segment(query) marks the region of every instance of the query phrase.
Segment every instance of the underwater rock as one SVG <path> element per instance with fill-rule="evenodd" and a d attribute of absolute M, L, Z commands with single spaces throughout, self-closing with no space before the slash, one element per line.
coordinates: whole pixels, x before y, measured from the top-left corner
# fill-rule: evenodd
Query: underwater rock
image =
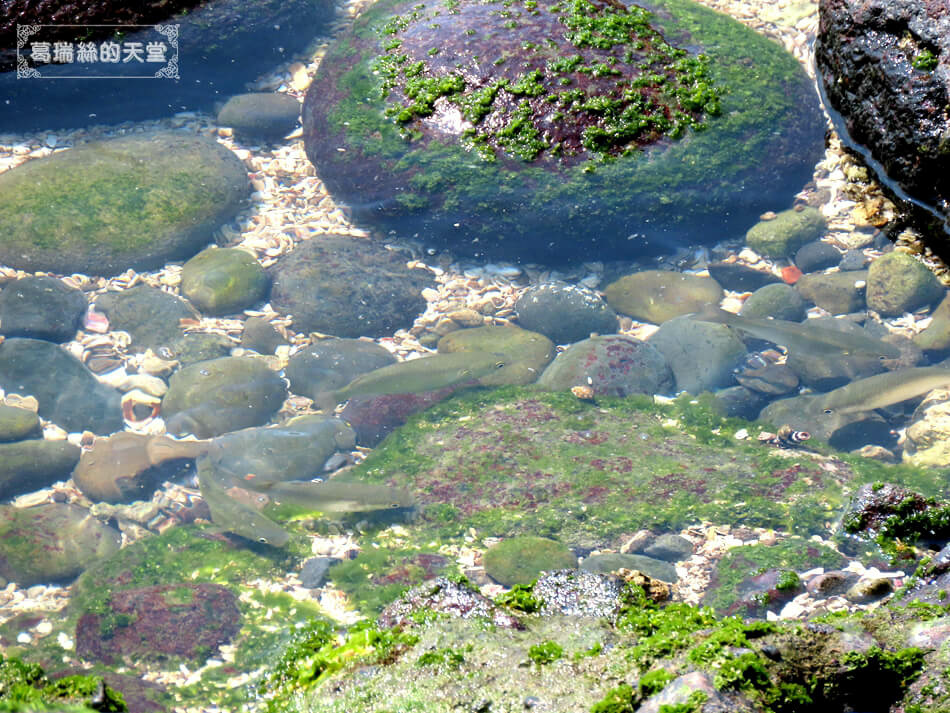
<path fill-rule="evenodd" d="M 80 290 L 68 286 L 59 279 L 46 276 L 30 276 L 8 282 L 0 293 L 0 334 L 10 337 L 28 337 L 56 342 L 65 342 L 74 338 L 87 307 L 86 297 Z"/>
<path fill-rule="evenodd" d="M 22 440 L 41 433 L 41 426 L 38 414 L 34 411 L 26 408 L 0 403 L 0 443 Z"/>
<path fill-rule="evenodd" d="M 190 259 L 182 267 L 180 290 L 201 312 L 211 315 L 219 315 L 237 312 L 261 302 L 265 297 L 269 286 L 268 277 L 258 261 L 246 251 L 236 248 L 209 248 Z"/>
<path fill-rule="evenodd" d="M 458 384 L 431 391 L 416 393 L 390 394 L 374 396 L 355 397 L 348 400 L 340 416 L 356 430 L 358 444 L 367 447 L 373 447 L 382 441 L 385 437 L 407 421 L 410 416 L 446 399 L 454 392 L 467 387 Z"/>
<path fill-rule="evenodd" d="M 534 581 L 542 572 L 577 568 L 577 557 L 563 544 L 546 538 L 531 536 L 521 536 L 507 539 L 489 548 L 482 556 L 486 574 L 497 582 L 509 587 L 520 584 L 527 585 Z"/>
<path fill-rule="evenodd" d="M 595 395 L 626 396 L 633 394 L 669 394 L 673 389 L 673 373 L 663 355 L 652 344 L 621 335 L 596 336 L 574 343 L 558 356 L 544 371 L 537 383 L 544 389 L 566 391 L 576 386 L 590 386 Z"/>
<path fill-rule="evenodd" d="M 763 393 L 749 389 L 740 385 L 738 385 L 715 391 L 716 400 L 715 407 L 717 412 L 726 417 L 734 417 L 752 421 L 757 419 L 760 412 L 770 400 Z"/>
<path fill-rule="evenodd" d="M 950 179 L 946 170 L 946 154 L 950 120 L 939 108 L 947 106 L 949 85 L 947 70 L 950 53 L 950 13 L 946 3 L 927 0 L 828 0 L 820 4 L 819 34 L 814 48 L 819 77 L 831 106 L 842 114 L 840 132 L 863 146 L 880 165 L 873 167 L 917 199 L 929 204 L 946 222 L 950 197 Z M 938 252 L 946 247 L 934 245 Z"/>
<path fill-rule="evenodd" d="M 421 294 L 423 288 L 435 286 L 431 274 L 424 269 L 406 267 L 408 257 L 398 252 L 388 250 L 378 243 L 362 238 L 331 234 L 304 241 L 269 269 L 272 280 L 271 305 L 281 314 L 293 316 L 294 329 L 301 332 L 314 331 L 341 337 L 377 337 L 390 334 L 401 328 L 409 328 L 417 316 L 425 311 L 426 303 Z"/>
<path fill-rule="evenodd" d="M 833 314 L 846 314 L 865 310 L 865 288 L 869 274 L 863 271 L 852 271 L 827 274 L 807 274 L 797 281 L 795 287 L 802 297 Z"/>
<path fill-rule="evenodd" d="M 242 617 L 235 594 L 221 584 L 182 582 L 112 592 L 99 612 L 84 612 L 79 618 L 76 630 L 76 650 L 78 655 L 91 660 L 108 664 L 123 663 L 135 666 L 172 657 L 180 657 L 201 664 L 222 645 L 230 642 L 240 629 Z"/>
<path fill-rule="evenodd" d="M 388 350 L 373 342 L 356 339 L 334 339 L 316 340 L 291 356 L 285 371 L 292 392 L 313 399 L 320 395 L 343 387 L 359 375 L 396 363 L 397 359 Z"/>
<path fill-rule="evenodd" d="M 249 317 L 244 323 L 244 329 L 241 336 L 241 347 L 253 350 L 262 355 L 274 354 L 278 346 L 287 345 L 288 342 L 267 319 L 260 317 Z"/>
<path fill-rule="evenodd" d="M 90 449 L 83 451 L 73 474 L 74 481 L 83 494 L 95 502 L 130 502 L 137 499 L 146 500 L 151 497 L 154 488 L 167 478 L 167 472 L 158 468 L 167 462 L 196 458 L 208 450 L 209 442 L 177 441 L 166 436 L 148 435 L 124 431 L 105 438 L 97 438 Z"/>
<path fill-rule="evenodd" d="M 794 263 L 802 273 L 809 273 L 824 270 L 838 265 L 842 258 L 842 253 L 833 245 L 821 240 L 817 240 L 806 244 L 799 248 L 794 257 Z"/>
<path fill-rule="evenodd" d="M 23 493 L 35 491 L 48 486 L 57 481 L 67 480 L 80 455 L 78 447 L 66 441 L 34 440 L 26 440 L 21 442 L 0 444 L 0 499 L 7 499 Z"/>
<path fill-rule="evenodd" d="M 144 270 L 160 267 L 170 260 L 188 258 L 211 240 L 214 229 L 235 216 L 250 187 L 244 165 L 231 151 L 211 138 L 179 132 L 152 132 L 89 143 L 27 162 L 0 175 L 0 263 L 24 270 L 111 276 L 130 268 Z"/>
<path fill-rule="evenodd" d="M 534 383 L 555 356 L 556 351 L 554 343 L 544 335 L 512 325 L 491 325 L 487 326 L 456 330 L 442 337 L 437 344 L 439 354 L 462 352 L 478 352 L 502 355 L 503 366 L 479 378 L 478 383 L 483 386 L 520 385 Z"/>
<path fill-rule="evenodd" d="M 780 212 L 773 219 L 760 221 L 746 232 L 746 242 L 749 248 L 763 256 L 774 258 L 790 257 L 799 249 L 807 243 L 815 240 L 823 234 L 826 228 L 826 224 L 820 212 L 815 207 L 807 206 L 799 210 L 790 209 Z"/>
<path fill-rule="evenodd" d="M 307 588 L 316 589 L 324 586 L 329 578 L 329 571 L 334 565 L 343 561 L 338 558 L 321 556 L 322 557 L 312 557 L 303 562 L 299 575 L 302 586 Z"/>
<path fill-rule="evenodd" d="M 580 565 L 581 569 L 588 572 L 606 574 L 623 569 L 638 571 L 650 577 L 669 583 L 675 583 L 678 579 L 675 568 L 672 564 L 649 556 L 634 554 L 611 553 L 606 554 L 591 555 L 583 560 Z"/>
<path fill-rule="evenodd" d="M 39 404 L 39 415 L 70 432 L 91 431 L 98 434 L 107 435 L 123 428 L 119 391 L 99 382 L 81 362 L 59 346 L 46 341 L 23 338 L 9 338 L 0 343 L 0 386 L 9 393 L 34 396 Z"/>
<path fill-rule="evenodd" d="M 74 578 L 95 561 L 108 557 L 119 550 L 121 537 L 118 531 L 91 516 L 88 510 L 73 505 L 54 503 L 28 508 L 0 505 L 0 576 L 23 587 L 41 583 L 61 582 Z"/>
<path fill-rule="evenodd" d="M 140 285 L 123 291 L 105 293 L 96 299 L 95 309 L 108 317 L 110 329 L 128 332 L 132 338 L 131 349 L 136 352 L 151 349 L 157 352 L 164 347 L 169 348 L 184 335 L 180 323 L 181 319 L 197 320 L 201 315 L 185 300 L 152 286 Z"/>
<path fill-rule="evenodd" d="M 674 248 L 699 236 L 716 237 L 742 229 L 768 206 L 785 202 L 808 178 L 821 147 L 821 120 L 807 78 L 794 58 L 730 18 L 684 0 L 652 0 L 638 7 L 596 2 L 568 5 L 547 2 L 509 10 L 504 18 L 488 4 L 432 2 L 418 9 L 409 1 L 387 0 L 377 4 L 333 43 L 308 92 L 303 111 L 305 150 L 335 199 L 351 206 L 357 220 L 470 255 L 552 262 L 603 255 L 630 257 Z M 586 26 L 595 22 L 618 23 L 626 29 L 615 35 L 599 33 Z M 676 88 L 660 92 L 658 83 Z"/>
<path fill-rule="evenodd" d="M 905 431 L 902 458 L 904 463 L 925 467 L 950 467 L 950 394 L 944 388 L 930 393 L 916 409 Z"/>
<path fill-rule="evenodd" d="M 747 351 L 743 342 L 728 326 L 695 320 L 687 315 L 666 321 L 647 343 L 653 346 L 665 357 L 673 372 L 675 379 L 675 389 L 697 395 L 703 392 L 731 385 L 734 381 L 733 370 Z"/>
<path fill-rule="evenodd" d="M 924 350 L 941 351 L 950 349 L 950 295 L 947 295 L 931 314 L 931 323 L 922 331 L 913 336 L 913 343 Z"/>
<path fill-rule="evenodd" d="M 798 291 L 793 287 L 783 283 L 763 286 L 751 294 L 745 301 L 739 314 L 744 317 L 755 318 L 763 318 L 770 317 L 789 321 L 798 322 L 805 318 L 806 311 L 804 301 Z"/>
<path fill-rule="evenodd" d="M 853 248 L 847 250 L 842 256 L 838 266 L 841 271 L 858 271 L 866 268 L 870 260 L 863 250 L 857 248 Z"/>
<path fill-rule="evenodd" d="M 623 583 L 616 577 L 610 577 L 583 570 L 569 570 L 565 569 L 541 574 L 530 593 L 541 602 L 540 614 L 544 616 L 558 615 L 612 618 L 620 611 L 623 599 Z"/>
<path fill-rule="evenodd" d="M 617 311 L 640 321 L 662 324 L 678 316 L 698 312 L 708 305 L 718 305 L 724 294 L 719 284 L 710 278 L 660 270 L 646 270 L 623 277 L 607 286 L 605 292 L 608 303 Z"/>
<path fill-rule="evenodd" d="M 317 36 L 325 33 L 334 15 L 334 4 L 328 0 L 179 0 L 133 4 L 114 2 L 85 3 L 72 0 L 51 5 L 44 0 L 20 0 L 14 5 L 7 2 L 0 11 L 0 92 L 6 99 L 6 110 L 0 120 L 0 131 L 26 132 L 168 117 L 183 110 L 213 113 L 214 103 L 245 89 L 245 85 L 279 65 L 285 64 Z M 39 64 L 44 79 L 25 82 L 16 75 L 16 22 L 47 24 L 40 38 L 65 41 L 108 40 L 167 43 L 165 57 L 175 63 L 146 65 L 133 61 L 107 65 L 107 69 L 82 68 L 82 76 L 96 76 L 95 81 L 73 81 L 64 78 L 78 73 L 75 64 Z M 117 34 L 115 29 L 96 25 L 154 25 L 158 23 L 173 27 L 161 34 L 152 30 Z M 56 35 L 47 25 L 80 24 L 82 31 L 63 27 Z"/>
<path fill-rule="evenodd" d="M 692 555 L 694 548 L 692 543 L 682 536 L 670 533 L 662 533 L 652 543 L 641 551 L 645 556 L 670 562 L 677 562 L 686 559 Z"/>
<path fill-rule="evenodd" d="M 942 547 L 950 536 L 950 526 L 945 515 L 949 504 L 925 497 L 906 487 L 886 482 L 877 482 L 863 485 L 853 494 L 840 520 L 840 527 L 843 532 L 869 541 L 880 535 L 890 538 L 901 538 Z"/>
<path fill-rule="evenodd" d="M 208 361 L 197 362 L 178 371 L 170 379 L 168 391 L 162 402 L 162 412 L 169 433 L 176 435 L 191 433 L 200 438 L 207 438 L 248 427 L 262 425 L 280 408 L 287 395 L 287 388 L 282 378 L 257 357 L 222 357 Z"/>
<path fill-rule="evenodd" d="M 279 427 L 254 427 L 228 433 L 212 439 L 208 449 L 208 458 L 217 470 L 238 482 L 252 480 L 255 484 L 294 480 L 307 481 L 325 474 L 324 465 L 329 457 L 340 450 L 349 451 L 355 447 L 356 435 L 352 427 L 339 419 L 325 416 L 307 415 L 292 419 Z"/>
<path fill-rule="evenodd" d="M 228 356 L 235 344 L 224 334 L 213 333 L 191 332 L 166 345 L 165 349 L 160 349 L 165 356 L 178 361 L 181 366 L 185 366 Z"/>
<path fill-rule="evenodd" d="M 735 371 L 735 378 L 738 383 L 745 387 L 772 397 L 790 393 L 799 387 L 799 378 L 791 368 L 785 363 L 776 363 L 777 353 L 772 350 L 762 352 L 748 355 L 746 359 Z"/>
<path fill-rule="evenodd" d="M 519 325 L 527 330 L 543 334 L 557 344 L 569 344 L 588 338 L 592 333 L 611 334 L 617 331 L 618 324 L 615 312 L 604 301 L 597 292 L 579 284 L 569 284 L 557 282 L 549 282 L 530 287 L 520 296 L 515 305 Z"/>
<path fill-rule="evenodd" d="M 300 113 L 300 102 L 290 94 L 278 93 L 248 93 L 234 96 L 228 100 L 218 113 L 217 120 L 218 125 L 232 127 L 239 138 L 246 139 L 277 140 L 292 132 L 297 125 Z"/>
<path fill-rule="evenodd" d="M 886 316 L 898 316 L 935 302 L 945 296 L 946 292 L 932 271 L 909 253 L 894 251 L 876 258 L 870 265 L 867 278 L 867 295 L 868 307 Z"/>
<path fill-rule="evenodd" d="M 767 285 L 781 282 L 780 278 L 768 271 L 756 268 L 737 262 L 723 262 L 708 263 L 707 267 L 710 277 L 726 290 L 742 292 L 758 290 Z"/>

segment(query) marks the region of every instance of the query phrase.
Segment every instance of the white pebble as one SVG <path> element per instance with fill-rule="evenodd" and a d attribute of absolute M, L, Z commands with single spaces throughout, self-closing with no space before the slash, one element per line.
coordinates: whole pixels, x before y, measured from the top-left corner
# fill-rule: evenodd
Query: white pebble
<path fill-rule="evenodd" d="M 47 620 L 45 620 L 39 623 L 35 628 L 36 633 L 42 636 L 48 635 L 53 631 L 53 627 L 52 623 Z"/>
<path fill-rule="evenodd" d="M 17 637 L 17 642 L 23 644 L 28 644 L 32 643 L 33 639 L 31 635 L 27 632 L 20 632 Z"/>

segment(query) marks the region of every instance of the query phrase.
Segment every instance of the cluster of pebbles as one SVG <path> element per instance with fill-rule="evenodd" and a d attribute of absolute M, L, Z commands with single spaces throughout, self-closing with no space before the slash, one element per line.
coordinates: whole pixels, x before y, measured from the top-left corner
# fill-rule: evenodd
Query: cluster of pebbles
<path fill-rule="evenodd" d="M 161 129 L 174 129 L 212 137 L 231 149 L 247 166 L 253 190 L 247 210 L 220 231 L 218 242 L 246 250 L 268 267 L 298 243 L 327 234 L 367 236 L 329 196 L 305 154 L 299 132 L 282 145 L 245 145 L 208 115 L 187 112 L 160 120 L 20 136 L 0 135 L 0 171 L 90 141 Z M 459 264 L 412 241 L 394 244 L 410 251 L 415 265 L 427 267 L 438 285 L 422 292 L 428 306 L 412 327 L 375 341 L 400 357 L 425 354 L 430 338 L 459 328 L 507 323 L 514 314 L 514 303 L 527 287 L 555 278 L 601 288 L 607 267 L 601 262 L 584 263 L 557 271 L 531 265 Z M 876 232 L 898 214 L 869 174 L 846 154 L 833 135 L 823 160 L 815 167 L 814 179 L 795 200 L 818 208 L 829 224 L 826 240 L 843 249 L 862 249 L 871 259 L 878 254 L 872 246 Z M 64 346 L 102 373 L 100 379 L 133 393 L 141 402 L 161 395 L 149 390 L 146 380 L 128 381 L 128 374 L 164 375 L 176 365 L 157 353 L 129 354 L 129 335 L 109 330 L 99 315 L 90 312 L 76 340 Z M 817 3 L 807 0 L 700 0 L 785 45 L 814 77 L 809 48 L 817 31 Z M 676 598 L 698 603 L 715 563 L 732 547 L 752 542 L 770 542 L 781 535 L 763 531 L 734 532 L 720 524 L 705 523 L 679 533 L 694 544 L 694 555 L 678 565 L 679 582 L 673 587 Z M 68 603 L 68 588 L 40 585 L 23 589 L 12 583 L 0 590 L 0 623 L 28 610 L 41 615 L 33 627 L 21 635 L 22 644 L 49 631 L 48 619 Z M 642 263 L 638 268 L 671 269 L 703 274 L 706 263 L 726 258 L 779 273 L 783 265 L 767 260 L 737 242 L 676 253 Z M 181 265 L 170 264 L 153 272 L 129 271 L 108 279 L 78 274 L 60 276 L 68 284 L 84 291 L 91 304 L 99 294 L 145 284 L 176 294 L 181 278 Z M 266 318 L 291 344 L 277 353 L 275 367 L 286 363 L 287 356 L 320 335 L 296 333 L 288 321 L 267 305 L 232 319 L 203 318 L 188 326 L 190 331 L 224 334 L 238 347 L 245 318 Z M 174 523 L 172 504 L 189 505 L 196 491 L 170 484 L 135 513 L 126 508 L 123 537 L 128 542 Z M 301 100 L 328 44 L 324 41 L 309 55 L 259 80 L 250 90 L 284 92 Z M 259 584 L 319 601 L 329 614 L 346 623 L 356 618 L 343 595 L 329 586 L 314 590 L 304 588 L 296 574 L 289 574 L 283 581 Z M 802 619 L 816 612 L 870 606 L 839 597 L 816 596 L 810 587 L 776 616 Z M 22 506 L 59 499 L 92 506 L 69 482 L 15 500 Z M 359 545 L 345 536 L 314 538 L 314 555 L 345 558 L 352 557 Z M 470 572 L 477 571 L 486 542 L 473 532 L 467 546 L 448 551 Z M 127 428 L 157 434 L 165 431 L 161 418 L 127 420 Z M 157 672 L 151 677 L 166 684 L 182 684 L 194 679 L 196 672 Z M 620 332 L 645 339 L 655 327 L 623 318 Z M 897 584 L 904 573 L 867 571 L 855 562 L 850 567 L 864 579 L 886 579 Z M 358 0 L 345 6 L 334 30 L 346 25 L 368 2 Z M 926 324 L 903 318 L 889 322 L 892 329 L 912 335 Z M 310 402 L 295 396 L 284 406 L 284 414 L 308 413 Z M 901 239 L 904 249 L 924 254 L 916 234 L 907 229 Z M 68 434 L 47 423 L 44 436 L 82 441 L 82 434 Z M 27 275 L 22 271 L 0 267 L 0 283 Z M 924 255 L 937 274 L 946 277 L 948 270 L 929 255 Z M 743 295 L 730 293 L 724 307 L 740 305 Z M 814 571 L 804 574 L 806 583 L 824 573 Z M 118 514 L 115 508 L 100 514 L 107 518 Z M 494 585 L 485 585 L 486 593 L 492 594 Z M 69 651 L 72 642 L 59 642 Z"/>

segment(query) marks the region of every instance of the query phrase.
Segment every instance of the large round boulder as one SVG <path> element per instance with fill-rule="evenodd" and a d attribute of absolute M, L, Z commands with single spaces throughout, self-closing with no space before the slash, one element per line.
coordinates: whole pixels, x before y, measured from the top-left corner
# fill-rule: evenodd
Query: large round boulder
<path fill-rule="evenodd" d="M 210 138 L 178 132 L 152 132 L 87 144 L 43 158 L 35 159 L 0 174 L 0 263 L 29 271 L 113 275 L 130 268 L 142 270 L 162 266 L 167 260 L 188 258 L 211 240 L 213 231 L 236 214 L 249 189 L 246 168 L 230 150 Z"/>
<path fill-rule="evenodd" d="M 790 54 L 737 22 L 686 0 L 652 0 L 634 5 L 587 0 L 527 2 L 503 7 L 471 0 L 381 0 L 332 45 L 308 93 L 303 110 L 305 151 L 334 197 L 349 204 L 358 220 L 469 254 L 555 262 L 607 253 L 617 258 L 670 248 L 703 235 L 716 241 L 726 232 L 747 228 L 759 212 L 787 201 L 810 176 L 822 147 L 823 123 L 806 74 Z"/>
<path fill-rule="evenodd" d="M 843 119 L 843 129 L 877 161 L 879 169 L 911 195 L 935 207 L 945 221 L 950 219 L 950 173 L 946 168 L 950 142 L 950 117 L 946 110 L 950 98 L 950 5 L 932 0 L 824 0 L 820 4 L 820 27 L 815 49 L 818 70 L 827 98 Z"/>

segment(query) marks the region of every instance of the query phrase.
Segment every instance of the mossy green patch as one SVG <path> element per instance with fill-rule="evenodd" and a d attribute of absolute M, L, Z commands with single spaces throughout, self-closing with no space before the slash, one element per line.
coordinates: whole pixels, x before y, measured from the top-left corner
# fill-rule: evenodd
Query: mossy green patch
<path fill-rule="evenodd" d="M 69 675 L 51 682 L 37 663 L 28 663 L 18 658 L 5 658 L 0 655 L 0 711 L 55 711 L 59 713 L 96 710 L 105 713 L 125 713 L 128 709 L 121 693 L 106 685 L 102 677 L 95 675 Z"/>

